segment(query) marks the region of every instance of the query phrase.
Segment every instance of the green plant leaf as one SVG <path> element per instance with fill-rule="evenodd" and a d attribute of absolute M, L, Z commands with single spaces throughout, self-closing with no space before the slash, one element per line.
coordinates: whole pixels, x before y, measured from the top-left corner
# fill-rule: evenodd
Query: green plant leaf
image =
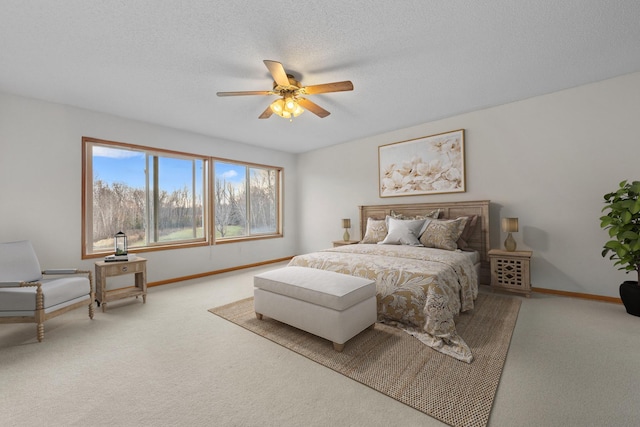
<path fill-rule="evenodd" d="M 604 247 L 608 249 L 616 251 L 618 248 L 622 246 L 620 242 L 616 240 L 611 240 L 607 242 L 606 243 Z"/>
<path fill-rule="evenodd" d="M 612 223 L 612 218 L 611 218 L 607 216 L 604 216 L 600 218 L 601 222 L 600 226 L 602 227 L 600 228 L 604 228 L 608 226 Z"/>
<path fill-rule="evenodd" d="M 639 237 L 638 233 L 635 232 L 630 230 L 628 230 L 623 232 L 617 237 L 620 239 L 637 240 Z"/>

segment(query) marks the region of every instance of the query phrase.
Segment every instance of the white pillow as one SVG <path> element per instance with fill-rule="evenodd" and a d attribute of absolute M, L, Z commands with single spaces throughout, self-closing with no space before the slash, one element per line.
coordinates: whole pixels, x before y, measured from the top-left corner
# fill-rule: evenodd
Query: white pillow
<path fill-rule="evenodd" d="M 418 239 L 426 227 L 425 226 L 426 220 L 400 220 L 387 215 L 386 220 L 388 229 L 388 233 L 384 240 L 377 244 L 403 245 L 418 246 L 423 246 Z"/>

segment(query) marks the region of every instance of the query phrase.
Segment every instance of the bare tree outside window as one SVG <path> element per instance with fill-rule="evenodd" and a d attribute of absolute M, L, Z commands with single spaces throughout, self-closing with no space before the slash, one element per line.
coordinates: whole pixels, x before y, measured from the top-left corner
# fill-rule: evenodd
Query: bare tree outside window
<path fill-rule="evenodd" d="M 128 236 L 128 247 L 133 250 L 140 249 L 208 244 L 213 240 L 229 241 L 265 237 L 281 237 L 280 190 L 282 175 L 282 168 L 238 162 L 83 137 L 83 241 L 82 256 L 86 258 L 113 251 L 113 236 L 121 230 Z"/>
<path fill-rule="evenodd" d="M 253 236 L 277 233 L 279 224 L 277 194 L 279 171 L 274 168 L 249 166 L 238 163 L 216 161 L 214 165 L 215 173 L 215 183 L 216 237 L 220 239 L 244 236 Z"/>
<path fill-rule="evenodd" d="M 84 145 L 85 171 L 91 171 L 83 180 L 85 190 L 85 219 L 83 255 L 113 251 L 113 236 L 120 230 L 127 235 L 129 249 L 149 247 L 156 245 L 206 241 L 206 179 L 207 159 L 201 157 L 166 153 L 135 146 L 91 140 L 87 138 Z"/>

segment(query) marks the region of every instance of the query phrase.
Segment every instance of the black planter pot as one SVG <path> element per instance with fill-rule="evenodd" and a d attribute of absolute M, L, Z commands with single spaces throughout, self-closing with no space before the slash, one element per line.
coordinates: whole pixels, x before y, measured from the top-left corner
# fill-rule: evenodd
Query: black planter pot
<path fill-rule="evenodd" d="M 627 312 L 628 313 L 635 316 L 640 316 L 640 287 L 636 281 L 626 281 L 621 284 L 619 290 L 621 298 Z"/>

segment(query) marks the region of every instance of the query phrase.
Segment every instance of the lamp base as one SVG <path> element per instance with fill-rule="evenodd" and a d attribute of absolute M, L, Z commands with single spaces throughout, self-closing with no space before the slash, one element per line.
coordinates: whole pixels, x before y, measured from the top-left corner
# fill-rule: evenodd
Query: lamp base
<path fill-rule="evenodd" d="M 350 240 L 350 235 L 348 231 L 349 230 L 345 230 L 344 234 L 343 235 L 343 239 L 345 242 Z"/>
<path fill-rule="evenodd" d="M 517 246 L 516 242 L 511 233 L 509 233 L 505 241 L 504 240 L 505 250 L 510 252 L 515 251 Z"/>

